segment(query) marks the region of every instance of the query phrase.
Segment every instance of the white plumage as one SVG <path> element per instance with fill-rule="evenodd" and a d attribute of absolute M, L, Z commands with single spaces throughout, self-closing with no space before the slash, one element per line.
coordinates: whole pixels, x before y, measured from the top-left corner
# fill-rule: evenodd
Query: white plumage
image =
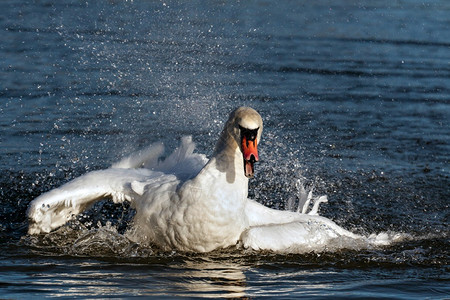
<path fill-rule="evenodd" d="M 193 153 L 194 145 L 190 137 L 183 138 L 181 146 L 162 162 L 157 161 L 163 151 L 162 145 L 158 144 L 124 159 L 105 170 L 90 172 L 42 195 L 32 201 L 28 209 L 29 225 L 29 234 L 47 233 L 64 224 L 78 214 L 89 207 L 97 200 L 110 196 L 114 202 L 130 201 L 136 212 L 132 225 L 128 233 L 129 238 L 138 242 L 157 246 L 165 250 L 177 249 L 183 251 L 207 252 L 215 249 L 228 247 L 239 243 L 248 248 L 281 251 L 298 246 L 324 245 L 331 239 L 342 237 L 357 239 L 362 238 L 340 227 L 330 220 L 317 215 L 317 205 L 310 214 L 270 209 L 248 198 L 248 177 L 252 177 L 254 163 L 258 160 L 257 145 L 260 140 L 263 126 L 261 117 L 254 109 L 241 107 L 232 112 L 219 138 L 212 158 L 208 161 L 204 155 Z M 327 198 L 320 198 L 316 203 L 325 202 Z"/>

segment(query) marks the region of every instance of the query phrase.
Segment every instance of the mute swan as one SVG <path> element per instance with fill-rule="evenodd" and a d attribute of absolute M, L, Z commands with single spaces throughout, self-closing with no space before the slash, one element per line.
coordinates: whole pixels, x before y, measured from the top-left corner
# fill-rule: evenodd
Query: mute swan
<path fill-rule="evenodd" d="M 252 108 L 239 107 L 231 113 L 216 145 L 212 158 L 208 162 L 204 155 L 193 153 L 194 145 L 189 137 L 183 138 L 181 146 L 163 162 L 158 162 L 158 158 L 163 150 L 162 145 L 156 145 L 146 151 L 126 158 L 108 169 L 90 172 L 40 196 L 31 202 L 27 212 L 29 220 L 29 234 L 47 233 L 64 224 L 89 207 L 96 201 L 105 197 L 111 197 L 114 202 L 130 201 L 136 212 L 131 228 L 128 232 L 130 239 L 151 245 L 155 245 L 165 250 L 177 249 L 183 251 L 206 252 L 239 244 L 247 248 L 284 251 L 297 245 L 311 246 L 326 244 L 328 240 L 340 237 L 358 238 L 360 237 L 340 227 L 330 220 L 315 214 L 317 207 L 309 214 L 275 210 L 264 206 L 248 198 L 248 179 L 254 175 L 254 165 L 259 159 L 257 148 L 263 129 L 262 117 Z M 322 197 L 319 202 L 325 202 Z"/>

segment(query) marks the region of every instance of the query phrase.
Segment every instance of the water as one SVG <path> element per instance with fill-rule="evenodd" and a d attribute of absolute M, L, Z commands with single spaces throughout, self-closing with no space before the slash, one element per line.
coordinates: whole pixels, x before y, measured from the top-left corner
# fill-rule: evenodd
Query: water
<path fill-rule="evenodd" d="M 449 298 L 449 217 L 450 21 L 450 4 L 446 1 L 357 1 L 274 2 L 254 1 L 227 3 L 135 1 L 1 1 L 0 94 L 0 204 L 0 292 L 2 298 L 44 297 L 174 297 L 263 297 L 404 298 Z M 167 253 L 131 243 L 122 234 L 133 213 L 128 206 L 102 202 L 68 226 L 46 236 L 26 237 L 26 207 L 34 197 L 86 172 L 107 167 L 130 152 L 162 140 L 170 150 L 185 134 L 192 134 L 200 152 L 209 155 L 229 112 L 238 105 L 250 105 L 262 114 L 265 124 L 255 179 L 250 184 L 250 196 L 273 208 L 286 209 L 294 202 L 297 180 L 330 198 L 320 212 L 343 227 L 366 235 L 380 232 L 401 233 L 408 237 L 390 246 L 370 249 L 352 249 L 288 255 L 232 249 L 201 255 L 173 252 Z"/>

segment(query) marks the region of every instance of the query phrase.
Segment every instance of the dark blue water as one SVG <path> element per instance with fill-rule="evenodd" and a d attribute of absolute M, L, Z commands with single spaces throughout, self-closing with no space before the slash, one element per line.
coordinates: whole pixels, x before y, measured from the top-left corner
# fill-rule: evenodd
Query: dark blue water
<path fill-rule="evenodd" d="M 0 250 L 0 298 L 49 297 L 198 297 L 289 298 L 298 297 L 436 299 L 450 298 L 449 278 L 450 40 L 450 3 L 446 1 L 313 1 L 173 2 L 169 1 L 0 1 Z M 122 157 L 155 141 L 163 141 L 170 150 L 184 134 L 192 134 L 200 153 L 212 154 L 213 146 L 230 110 L 241 105 L 252 106 L 262 114 L 265 124 L 259 164 L 250 186 L 250 197 L 277 209 L 287 209 L 298 179 L 330 199 L 320 212 L 351 231 L 366 234 L 384 232 L 402 233 L 410 237 L 387 247 L 285 255 L 230 249 L 208 254 L 163 253 L 133 244 L 121 234 L 134 213 L 125 205 L 114 205 L 105 201 L 58 232 L 33 238 L 26 235 L 27 223 L 25 214 L 28 203 L 38 195 L 88 171 L 107 167 Z"/>

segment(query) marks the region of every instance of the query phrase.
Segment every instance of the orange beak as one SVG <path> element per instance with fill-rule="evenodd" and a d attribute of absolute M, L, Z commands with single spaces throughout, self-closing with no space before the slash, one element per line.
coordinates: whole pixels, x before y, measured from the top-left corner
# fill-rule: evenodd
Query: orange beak
<path fill-rule="evenodd" d="M 245 176 L 249 178 L 253 177 L 254 175 L 254 163 L 260 160 L 259 159 L 257 148 L 257 139 L 255 138 L 252 140 L 248 140 L 246 136 L 242 136 L 242 148 L 244 163 L 244 168 Z"/>

